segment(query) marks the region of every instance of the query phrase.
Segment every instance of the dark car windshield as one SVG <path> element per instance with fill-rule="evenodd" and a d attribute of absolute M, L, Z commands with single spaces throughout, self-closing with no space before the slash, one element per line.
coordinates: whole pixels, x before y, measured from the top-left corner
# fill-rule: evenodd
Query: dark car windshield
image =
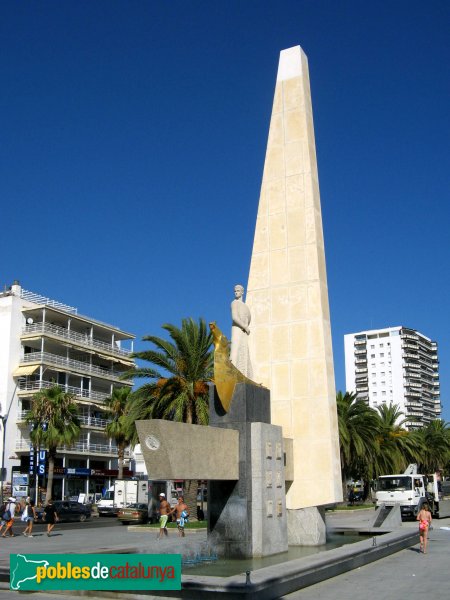
<path fill-rule="evenodd" d="M 403 491 L 412 489 L 412 478 L 408 476 L 394 476 L 390 477 L 382 477 L 378 479 L 378 484 L 377 489 L 380 491 Z"/>

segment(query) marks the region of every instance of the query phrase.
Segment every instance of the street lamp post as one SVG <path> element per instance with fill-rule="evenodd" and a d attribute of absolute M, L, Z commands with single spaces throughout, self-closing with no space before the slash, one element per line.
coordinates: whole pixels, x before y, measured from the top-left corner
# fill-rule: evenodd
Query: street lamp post
<path fill-rule="evenodd" d="M 6 478 L 4 472 L 5 468 L 4 464 L 5 460 L 5 455 L 6 433 L 6 426 L 10 411 L 16 392 L 18 385 L 17 381 L 6 414 L 0 416 L 2 423 L 2 429 L 3 427 L 2 436 L 2 450 L 1 469 L 0 473 L 1 493 L 1 505 L 4 501 L 4 486 Z"/>

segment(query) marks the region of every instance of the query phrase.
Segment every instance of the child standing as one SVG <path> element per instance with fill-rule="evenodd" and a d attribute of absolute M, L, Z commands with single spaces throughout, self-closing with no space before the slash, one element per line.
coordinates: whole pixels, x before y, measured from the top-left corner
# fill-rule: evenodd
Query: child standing
<path fill-rule="evenodd" d="M 431 511 L 430 513 L 428 503 L 424 503 L 416 518 L 419 522 L 420 548 L 420 552 L 425 554 L 427 550 L 428 535 L 428 531 L 432 521 Z"/>

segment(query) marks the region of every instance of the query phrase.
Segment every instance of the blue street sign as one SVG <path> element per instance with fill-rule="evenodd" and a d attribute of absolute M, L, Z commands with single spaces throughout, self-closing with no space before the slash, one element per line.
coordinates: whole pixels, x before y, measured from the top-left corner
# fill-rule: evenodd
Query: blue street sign
<path fill-rule="evenodd" d="M 45 473 L 46 452 L 45 450 L 39 450 L 37 454 L 38 471 L 38 475 L 44 475 Z"/>
<path fill-rule="evenodd" d="M 31 444 L 30 448 L 29 463 L 29 474 L 34 474 L 35 468 L 35 457 L 34 448 Z"/>

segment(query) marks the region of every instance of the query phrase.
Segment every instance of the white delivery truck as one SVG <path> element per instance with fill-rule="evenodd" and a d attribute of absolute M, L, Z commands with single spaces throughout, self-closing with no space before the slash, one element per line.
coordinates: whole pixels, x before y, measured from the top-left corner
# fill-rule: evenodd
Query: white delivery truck
<path fill-rule="evenodd" d="M 432 515 L 436 517 L 445 517 L 450 516 L 450 496 L 445 495 L 442 490 L 441 475 L 437 473 L 428 476 L 417 473 L 417 465 L 411 463 L 403 474 L 385 475 L 379 477 L 377 481 L 376 500 L 376 507 L 382 506 L 391 507 L 398 504 L 400 507 L 402 517 L 415 517 L 420 510 L 422 505 L 427 502 L 430 508 Z"/>
<path fill-rule="evenodd" d="M 148 504 L 149 500 L 149 482 L 144 480 L 117 479 L 97 504 L 99 516 L 117 515 L 119 509 L 134 503 L 143 503 Z"/>

